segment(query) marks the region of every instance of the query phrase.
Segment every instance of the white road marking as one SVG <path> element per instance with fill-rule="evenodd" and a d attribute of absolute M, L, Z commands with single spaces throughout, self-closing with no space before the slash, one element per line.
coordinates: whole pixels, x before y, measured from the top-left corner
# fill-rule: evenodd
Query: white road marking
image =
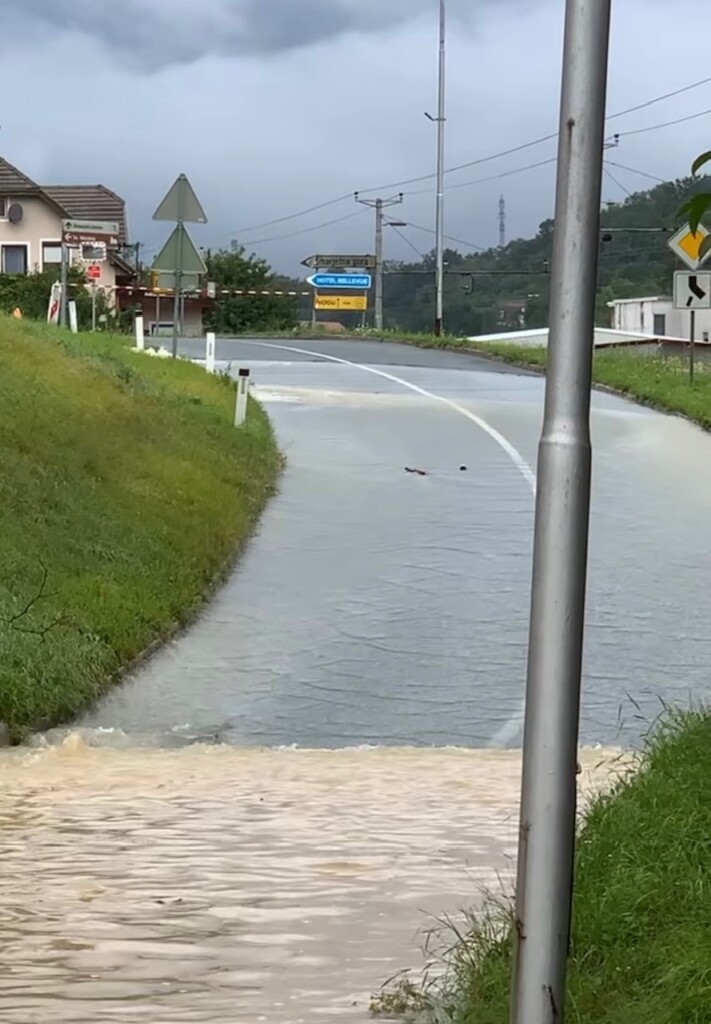
<path fill-rule="evenodd" d="M 498 444 L 521 474 L 529 486 L 534 499 L 536 492 L 536 478 L 535 473 L 518 449 L 501 433 L 483 418 L 472 412 L 453 400 L 429 391 L 396 375 L 377 368 L 320 352 L 289 346 L 249 340 L 246 344 L 274 350 L 301 354 L 357 369 L 381 377 L 430 400 L 443 404 L 472 422 Z M 490 740 L 491 747 L 504 747 L 521 733 L 525 714 L 525 698 L 520 708 L 498 732 Z"/>

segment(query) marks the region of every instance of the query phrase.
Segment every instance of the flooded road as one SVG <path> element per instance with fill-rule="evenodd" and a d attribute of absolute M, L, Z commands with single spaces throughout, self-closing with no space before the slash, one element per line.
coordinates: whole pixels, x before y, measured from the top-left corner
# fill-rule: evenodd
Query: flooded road
<path fill-rule="evenodd" d="M 285 1024 L 366 1020 L 369 995 L 397 971 L 421 964 L 422 931 L 437 917 L 477 904 L 483 888 L 512 878 L 520 763 L 519 745 L 522 720 L 533 513 L 533 475 L 544 382 L 457 355 L 363 343 L 266 344 L 220 343 L 218 358 L 250 368 L 289 462 L 281 486 L 238 569 L 198 621 L 71 729 L 37 738 L 35 748 L 0 753 L 0 846 L 5 969 L 0 976 L 0 1021 L 147 1024 Z M 705 616 L 711 545 L 711 438 L 684 423 L 599 394 L 594 401 L 595 476 L 582 742 L 603 747 L 581 752 L 585 793 L 606 781 L 616 748 L 636 745 L 661 705 L 708 697 L 711 642 Z"/>
<path fill-rule="evenodd" d="M 150 1024 L 253 1024 L 258 1021 L 280 1024 L 368 1020 L 368 1000 L 377 986 L 404 968 L 422 965 L 423 933 L 437 917 L 477 903 L 483 887 L 511 878 L 520 759 L 514 752 L 390 750 L 356 751 L 259 751 L 228 748 L 130 752 L 90 748 L 71 737 L 62 748 L 0 756 L 0 854 L 2 858 L 2 912 L 3 970 L 0 976 L 0 1020 L 13 1024 Z M 586 790 L 605 779 L 604 752 L 588 752 L 582 784 Z"/>
<path fill-rule="evenodd" d="M 82 724 L 123 730 L 138 742 L 173 742 L 175 737 L 209 738 L 242 745 L 337 747 L 365 744 L 516 747 L 521 739 L 533 521 L 532 475 L 540 427 L 544 381 L 464 356 L 362 342 L 297 343 L 224 343 L 219 355 L 251 367 L 257 393 L 268 408 L 289 463 L 280 490 L 237 571 L 193 630 L 169 646 L 124 687 L 114 692 Z M 653 413 L 614 397 L 596 394 L 593 401 L 594 479 L 587 641 L 581 737 L 586 744 L 634 745 L 666 703 L 683 703 L 710 695 L 711 634 L 706 621 L 707 582 L 711 565 L 711 437 L 683 421 Z M 334 358 L 367 361 L 370 369 L 308 355 L 316 349 Z"/>

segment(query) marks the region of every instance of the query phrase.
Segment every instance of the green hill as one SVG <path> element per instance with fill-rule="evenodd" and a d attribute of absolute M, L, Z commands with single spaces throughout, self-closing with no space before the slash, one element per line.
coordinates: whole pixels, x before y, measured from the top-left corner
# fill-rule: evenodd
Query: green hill
<path fill-rule="evenodd" d="M 447 268 L 445 299 L 446 328 L 448 333 L 470 335 L 546 325 L 549 296 L 549 263 L 552 254 L 553 220 L 543 221 L 535 238 L 514 240 L 501 249 L 465 254 L 450 248 L 445 253 Z M 608 204 L 602 211 L 597 318 L 599 325 L 609 326 L 609 312 L 606 303 L 612 299 L 669 292 L 675 259 L 665 244 L 667 237 L 679 223 L 678 208 L 690 195 L 711 189 L 711 179 L 686 178 L 632 195 L 622 203 Z M 434 317 L 434 254 L 419 263 L 388 262 L 385 283 L 384 304 L 386 327 L 410 332 L 430 331 Z"/>

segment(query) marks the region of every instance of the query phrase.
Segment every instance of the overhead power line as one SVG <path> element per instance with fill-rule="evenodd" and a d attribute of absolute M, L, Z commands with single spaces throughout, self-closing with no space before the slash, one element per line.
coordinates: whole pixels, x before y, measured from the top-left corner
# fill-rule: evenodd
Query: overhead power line
<path fill-rule="evenodd" d="M 289 233 L 271 237 L 251 240 L 247 240 L 241 243 L 246 246 L 250 246 L 295 237 L 350 220 L 361 215 L 364 211 L 359 210 L 353 213 L 315 225 L 314 225 Z"/>
<path fill-rule="evenodd" d="M 485 253 L 490 247 L 485 247 L 462 239 L 447 235 L 444 235 L 446 240 L 462 245 L 464 245 L 471 249 L 475 249 Z M 434 230 L 408 221 L 406 226 L 431 234 L 435 234 Z"/>
<path fill-rule="evenodd" d="M 617 133 L 617 138 L 624 138 L 646 133 L 682 124 L 711 114 L 711 107 L 693 114 L 678 118 L 662 123 L 640 128 Z"/>
<path fill-rule="evenodd" d="M 608 164 L 619 169 L 627 171 L 656 182 L 662 184 L 666 183 L 666 179 L 648 173 L 613 161 L 607 161 Z"/>
<path fill-rule="evenodd" d="M 231 235 L 245 234 L 299 218 L 351 199 L 354 192 L 348 192 L 312 206 L 278 218 L 234 230 Z M 557 131 L 522 144 L 445 169 L 445 174 L 451 174 L 519 153 L 557 138 Z M 653 106 L 711 83 L 711 75 L 677 89 L 663 94 L 610 115 L 605 120 L 614 120 Z M 662 129 L 693 120 L 711 114 L 711 107 L 709 109 L 656 125 L 618 133 L 620 138 Z M 382 191 L 432 180 L 437 176 L 434 172 L 387 184 L 359 190 L 361 194 Z M 551 160 L 529 165 L 523 168 L 475 181 L 447 185 L 448 189 L 463 187 L 498 179 L 508 174 L 515 174 L 556 161 L 554 156 Z M 316 230 L 335 222 L 327 222 L 305 230 Z M 407 193 L 411 195 L 425 194 L 428 190 Z M 264 241 L 279 240 L 270 238 L 247 244 L 258 244 Z M 279 238 L 293 237 L 288 235 Z"/>

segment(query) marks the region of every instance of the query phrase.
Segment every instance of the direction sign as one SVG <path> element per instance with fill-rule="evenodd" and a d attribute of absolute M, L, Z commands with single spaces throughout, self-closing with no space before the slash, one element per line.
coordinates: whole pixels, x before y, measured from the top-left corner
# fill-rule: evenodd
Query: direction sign
<path fill-rule="evenodd" d="M 207 224 L 207 218 L 203 208 L 195 192 L 186 175 L 181 174 L 175 182 L 153 215 L 153 220 Z"/>
<path fill-rule="evenodd" d="M 336 270 L 341 269 L 374 269 L 377 264 L 376 257 L 372 255 L 357 254 L 359 255 L 338 254 L 336 255 L 313 255 L 302 261 L 302 265 L 314 269 L 324 268 Z"/>
<path fill-rule="evenodd" d="M 674 308 L 679 309 L 711 309 L 711 272 L 698 273 L 681 271 L 674 274 Z"/>
<path fill-rule="evenodd" d="M 710 233 L 703 225 L 699 225 L 695 233 L 690 228 L 687 224 L 676 232 L 668 241 L 668 246 L 686 265 L 691 270 L 696 270 L 708 259 L 709 252 L 702 257 L 699 251 L 704 240 Z"/>
<path fill-rule="evenodd" d="M 316 310 L 361 311 L 367 310 L 367 296 L 347 296 L 325 295 L 321 294 L 316 296 L 314 300 L 314 307 Z"/>
<path fill-rule="evenodd" d="M 367 274 L 358 275 L 354 274 L 322 274 L 311 275 L 307 280 L 310 285 L 319 288 L 369 289 L 372 284 L 372 279 L 371 275 Z"/>
<path fill-rule="evenodd" d="M 109 247 L 117 247 L 119 243 L 120 225 L 116 222 L 110 222 L 79 220 L 62 220 L 62 239 L 64 244 L 70 246 L 77 246 L 83 244 L 102 243 Z"/>

